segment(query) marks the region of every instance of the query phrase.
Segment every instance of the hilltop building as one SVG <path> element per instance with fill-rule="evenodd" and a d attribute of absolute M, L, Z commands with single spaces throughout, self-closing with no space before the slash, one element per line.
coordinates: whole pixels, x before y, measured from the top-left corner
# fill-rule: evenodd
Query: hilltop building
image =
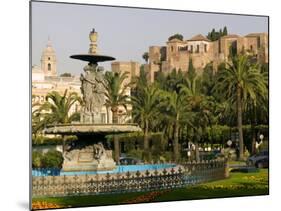
<path fill-rule="evenodd" d="M 236 53 L 241 53 L 242 51 L 254 54 L 259 62 L 268 63 L 268 33 L 252 33 L 245 36 L 241 36 L 233 34 L 224 36 L 215 41 L 211 41 L 204 36 L 199 34 L 189 39 L 183 41 L 176 38 L 166 42 L 166 46 L 150 46 L 148 51 L 149 57 L 149 63 L 145 65 L 145 69 L 148 74 L 148 81 L 153 82 L 158 72 L 168 73 L 174 69 L 177 71 L 180 70 L 184 72 L 188 70 L 189 61 L 192 61 L 193 65 L 197 72 L 201 73 L 206 65 L 211 63 L 215 72 L 221 62 L 229 61 L 229 56 L 231 52 Z"/>

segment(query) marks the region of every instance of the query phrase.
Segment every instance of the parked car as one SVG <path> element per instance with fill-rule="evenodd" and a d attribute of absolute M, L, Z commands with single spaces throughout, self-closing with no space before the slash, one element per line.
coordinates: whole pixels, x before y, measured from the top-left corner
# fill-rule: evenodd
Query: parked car
<path fill-rule="evenodd" d="M 134 165 L 141 164 L 144 162 L 141 160 L 136 158 L 130 157 L 121 157 L 119 160 L 120 164 L 123 165 Z"/>
<path fill-rule="evenodd" d="M 268 168 L 269 164 L 269 152 L 267 151 L 262 151 L 252 156 L 247 159 L 247 165 L 250 166 L 254 166 L 258 168 Z"/>

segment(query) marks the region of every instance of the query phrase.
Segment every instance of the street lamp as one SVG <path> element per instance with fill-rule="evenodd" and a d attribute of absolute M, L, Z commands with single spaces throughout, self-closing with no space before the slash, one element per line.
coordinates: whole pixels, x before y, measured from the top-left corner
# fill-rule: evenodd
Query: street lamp
<path fill-rule="evenodd" d="M 261 133 L 259 137 L 262 143 L 263 138 L 264 140 L 264 135 L 262 134 Z"/>
<path fill-rule="evenodd" d="M 260 139 L 260 143 L 256 142 L 256 146 L 255 146 L 257 150 L 262 143 L 263 143 L 264 135 L 262 134 L 260 134 L 259 139 Z"/>

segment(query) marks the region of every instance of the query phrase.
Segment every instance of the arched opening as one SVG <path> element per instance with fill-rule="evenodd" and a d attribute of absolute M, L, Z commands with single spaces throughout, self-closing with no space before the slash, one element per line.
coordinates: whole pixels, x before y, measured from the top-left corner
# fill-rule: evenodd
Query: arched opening
<path fill-rule="evenodd" d="M 48 63 L 48 71 L 51 71 L 51 65 L 52 64 Z"/>

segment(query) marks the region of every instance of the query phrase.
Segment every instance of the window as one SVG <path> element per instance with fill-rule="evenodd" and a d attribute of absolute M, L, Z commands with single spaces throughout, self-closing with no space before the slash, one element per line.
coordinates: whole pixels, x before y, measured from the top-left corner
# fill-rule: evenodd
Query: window
<path fill-rule="evenodd" d="M 48 57 L 48 60 L 50 60 L 50 57 Z"/>
<path fill-rule="evenodd" d="M 207 52 L 207 44 L 204 44 L 204 52 Z"/>
<path fill-rule="evenodd" d="M 254 46 L 250 45 L 250 51 L 253 51 L 253 47 Z"/>
<path fill-rule="evenodd" d="M 171 52 L 173 52 L 173 46 L 171 46 Z"/>
<path fill-rule="evenodd" d="M 197 45 L 196 48 L 196 53 L 199 53 L 199 45 Z"/>
<path fill-rule="evenodd" d="M 48 71 L 51 71 L 51 65 L 52 64 L 48 63 Z"/>
<path fill-rule="evenodd" d="M 190 48 L 190 52 L 193 53 L 193 45 L 191 45 Z"/>

